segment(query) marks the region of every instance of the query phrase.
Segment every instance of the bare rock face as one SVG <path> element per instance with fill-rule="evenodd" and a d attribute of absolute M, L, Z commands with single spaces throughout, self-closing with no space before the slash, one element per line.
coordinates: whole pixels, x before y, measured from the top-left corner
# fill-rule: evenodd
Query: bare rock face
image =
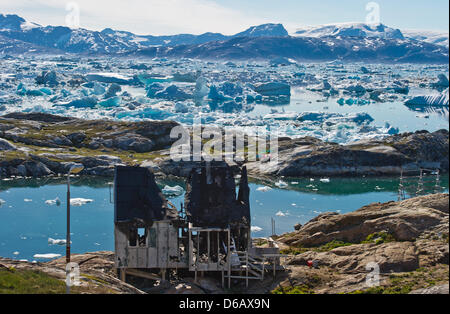
<path fill-rule="evenodd" d="M 407 200 L 402 202 L 391 202 L 383 204 L 371 204 L 351 213 L 340 215 L 333 213 L 328 213 L 320 215 L 306 224 L 298 231 L 288 236 L 283 236 L 278 240 L 288 245 L 295 246 L 313 247 L 325 244 L 334 240 L 338 240 L 353 243 L 359 243 L 367 238 L 368 235 L 379 232 L 385 232 L 392 235 L 397 241 L 413 241 L 426 232 L 433 232 L 436 234 L 448 233 L 449 219 L 448 209 L 449 201 L 449 194 L 436 194 Z"/>
<path fill-rule="evenodd" d="M 418 295 L 423 294 L 449 294 L 449 284 L 443 284 L 445 285 L 436 286 L 429 288 L 420 289 L 410 292 L 410 294 L 414 294 Z"/>
<path fill-rule="evenodd" d="M 367 266 L 371 263 L 378 263 L 381 273 L 396 272 L 407 272 L 416 270 L 419 266 L 419 259 L 415 245 L 411 242 L 393 242 L 380 245 L 372 244 L 355 245 L 337 248 L 328 252 L 308 252 L 297 256 L 289 263 L 292 265 L 306 265 L 307 261 L 314 260 L 320 266 L 324 266 L 347 273 L 354 272 L 365 272 Z"/>
<path fill-rule="evenodd" d="M 12 144 L 8 141 L 0 138 L 0 151 L 12 151 L 17 150 L 16 146 Z"/>
<path fill-rule="evenodd" d="M 417 170 L 421 167 L 439 169 L 443 172 L 448 172 L 449 168 L 448 131 L 441 130 L 433 133 L 422 131 L 391 136 L 383 140 L 365 140 L 347 145 L 340 145 L 333 143 L 326 143 L 316 139 L 306 138 L 292 140 L 286 139 L 280 141 L 279 146 L 278 162 L 261 161 L 248 163 L 247 167 L 250 173 L 257 176 L 287 176 L 294 177 L 311 175 L 316 176 L 370 175 L 399 175 L 402 169 Z"/>

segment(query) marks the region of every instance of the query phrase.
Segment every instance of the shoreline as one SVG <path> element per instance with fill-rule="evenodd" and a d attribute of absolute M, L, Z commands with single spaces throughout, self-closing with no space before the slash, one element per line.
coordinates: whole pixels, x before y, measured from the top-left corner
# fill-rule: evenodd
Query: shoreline
<path fill-rule="evenodd" d="M 252 282 L 248 290 L 237 284 L 238 293 L 319 294 L 411 293 L 415 294 L 432 293 L 448 293 L 449 256 L 448 245 L 448 194 L 435 194 L 410 199 L 400 202 L 376 203 L 365 206 L 355 212 L 346 214 L 321 214 L 293 232 L 284 234 L 274 238 L 283 253 L 288 255 L 286 263 L 286 271 L 277 273 L 275 278 L 270 277 L 262 282 Z M 114 252 L 92 252 L 81 254 L 72 254 L 72 260 L 80 263 L 83 278 L 81 287 L 77 288 L 78 293 L 105 293 L 106 288 L 111 293 L 161 293 L 174 294 L 197 293 L 226 293 L 220 286 L 219 280 L 212 277 L 206 277 L 195 283 L 189 274 L 174 277 L 167 282 L 152 283 L 131 278 L 130 284 L 126 284 L 117 279 L 114 269 Z M 0 258 L 0 269 L 32 270 L 44 272 L 49 276 L 62 281 L 65 277 L 64 269 L 65 257 L 43 263 L 32 263 Z M 366 277 L 369 272 L 364 266 L 371 261 L 378 263 L 381 271 L 379 287 L 371 288 L 366 285 Z M 360 219 L 362 224 L 353 226 L 360 231 L 349 229 L 349 224 L 356 223 Z M 264 246 L 265 242 L 254 238 L 254 243 Z M 308 261 L 315 261 L 315 267 L 308 266 Z M 316 230 L 323 230 L 319 235 Z"/>

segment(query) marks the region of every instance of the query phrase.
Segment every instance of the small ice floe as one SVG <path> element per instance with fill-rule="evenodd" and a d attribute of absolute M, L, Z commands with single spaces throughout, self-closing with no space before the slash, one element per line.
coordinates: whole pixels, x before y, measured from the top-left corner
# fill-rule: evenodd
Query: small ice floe
<path fill-rule="evenodd" d="M 49 205 L 53 205 L 60 206 L 61 204 L 61 202 L 59 198 L 57 196 L 55 199 L 51 200 L 47 200 L 46 199 L 45 204 Z"/>
<path fill-rule="evenodd" d="M 16 256 L 20 254 L 20 252 L 16 251 L 12 253 L 14 254 L 12 255 L 16 255 Z"/>
<path fill-rule="evenodd" d="M 251 232 L 259 232 L 263 230 L 261 227 L 255 226 L 251 226 Z"/>
<path fill-rule="evenodd" d="M 2 199 L 0 199 L 0 207 L 6 203 L 7 202 Z"/>
<path fill-rule="evenodd" d="M 283 217 L 285 217 L 287 215 L 281 211 L 278 211 L 276 214 L 276 216 Z"/>
<path fill-rule="evenodd" d="M 99 246 L 102 244 L 95 242 L 94 245 Z"/>
<path fill-rule="evenodd" d="M 298 205 L 296 203 L 292 203 L 291 206 L 296 207 Z"/>
<path fill-rule="evenodd" d="M 276 183 L 274 184 L 281 189 L 288 187 L 288 184 L 285 182 L 281 180 L 280 180 Z"/>
<path fill-rule="evenodd" d="M 55 245 L 64 245 L 68 242 L 64 239 L 58 239 L 48 238 L 48 244 Z"/>
<path fill-rule="evenodd" d="M 162 193 L 167 196 L 171 196 L 173 197 L 180 196 L 184 193 L 184 189 L 180 186 L 176 185 L 178 186 L 171 187 L 166 185 L 162 190 Z"/>
<path fill-rule="evenodd" d="M 32 199 L 24 199 L 24 202 L 32 202 Z"/>
<path fill-rule="evenodd" d="M 28 262 L 28 260 L 26 259 L 20 259 L 19 262 Z"/>
<path fill-rule="evenodd" d="M 93 202 L 93 200 L 91 199 L 77 198 L 73 198 L 71 199 L 70 200 L 70 205 L 75 206 L 80 206 Z"/>
<path fill-rule="evenodd" d="M 257 188 L 257 191 L 262 192 L 268 192 L 272 190 L 272 188 L 267 186 L 263 186 L 265 187 L 261 187 Z"/>
<path fill-rule="evenodd" d="M 323 178 L 319 180 L 323 183 L 330 183 L 330 179 L 328 178 Z"/>
<path fill-rule="evenodd" d="M 33 257 L 33 258 L 38 259 L 53 259 L 61 257 L 61 254 L 49 253 L 47 254 L 35 254 Z"/>
<path fill-rule="evenodd" d="M 290 185 L 297 185 L 300 183 L 295 181 L 290 183 L 292 184 Z"/>

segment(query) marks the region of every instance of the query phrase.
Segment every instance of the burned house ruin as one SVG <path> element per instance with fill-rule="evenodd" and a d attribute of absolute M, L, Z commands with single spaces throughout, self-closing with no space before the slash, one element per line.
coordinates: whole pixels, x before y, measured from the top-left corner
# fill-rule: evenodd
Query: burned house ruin
<path fill-rule="evenodd" d="M 118 166 L 115 171 L 114 194 L 115 212 L 114 216 L 115 228 L 115 240 L 116 266 L 124 281 L 127 274 L 153 279 L 158 273 L 165 279 L 167 270 L 185 269 L 194 272 L 196 280 L 198 272 L 221 272 L 223 285 L 226 277 L 229 286 L 232 278 L 250 279 L 263 279 L 265 270 L 271 267 L 279 267 L 279 251 L 276 247 L 261 249 L 252 248 L 251 233 L 251 223 L 248 179 L 245 167 L 240 170 L 239 188 L 237 193 L 235 175 L 232 168 L 225 164 L 198 163 L 192 170 L 187 180 L 184 206 L 178 209 L 166 199 L 157 185 L 153 173 L 146 168 Z"/>

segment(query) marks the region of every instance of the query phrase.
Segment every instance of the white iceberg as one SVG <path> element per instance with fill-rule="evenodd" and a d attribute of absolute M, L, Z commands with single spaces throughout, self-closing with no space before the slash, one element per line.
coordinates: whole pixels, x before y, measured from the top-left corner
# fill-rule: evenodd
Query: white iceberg
<path fill-rule="evenodd" d="M 330 183 L 330 179 L 328 178 L 323 178 L 319 180 L 323 183 Z"/>
<path fill-rule="evenodd" d="M 33 257 L 33 258 L 38 259 L 53 259 L 61 257 L 61 254 L 49 253 L 47 254 L 35 254 Z"/>
<path fill-rule="evenodd" d="M 280 180 L 276 183 L 275 184 L 276 186 L 282 189 L 288 187 L 288 184 L 285 182 L 281 180 Z"/>
<path fill-rule="evenodd" d="M 278 211 L 276 214 L 276 216 L 283 217 L 285 217 L 287 215 L 281 211 Z"/>
<path fill-rule="evenodd" d="M 183 194 L 184 193 L 184 189 L 180 186 L 176 185 L 178 186 L 171 187 L 167 185 L 162 189 L 162 193 L 167 196 L 179 196 Z"/>
<path fill-rule="evenodd" d="M 91 199 L 77 198 L 73 198 L 71 199 L 70 200 L 70 205 L 75 206 L 80 206 L 93 202 L 93 200 Z"/>
<path fill-rule="evenodd" d="M 267 186 L 263 186 L 265 187 L 261 187 L 257 188 L 257 191 L 263 192 L 267 192 L 272 190 L 272 188 Z"/>
<path fill-rule="evenodd" d="M 45 204 L 50 205 L 55 205 L 60 206 L 61 204 L 61 202 L 59 198 L 57 197 L 53 200 L 47 200 L 46 199 Z"/>
<path fill-rule="evenodd" d="M 251 226 L 251 232 L 259 232 L 263 230 L 261 227 L 255 226 Z"/>
<path fill-rule="evenodd" d="M 48 244 L 55 245 L 64 245 L 68 242 L 64 239 L 58 239 L 48 238 Z"/>
<path fill-rule="evenodd" d="M 4 204 L 7 202 L 2 199 L 0 199 L 0 207 Z"/>
<path fill-rule="evenodd" d="M 422 96 L 418 96 L 413 98 L 409 100 L 404 104 L 407 106 L 427 106 L 444 107 L 448 107 L 449 105 L 449 89 L 446 89 L 443 93 L 436 95 Z"/>

